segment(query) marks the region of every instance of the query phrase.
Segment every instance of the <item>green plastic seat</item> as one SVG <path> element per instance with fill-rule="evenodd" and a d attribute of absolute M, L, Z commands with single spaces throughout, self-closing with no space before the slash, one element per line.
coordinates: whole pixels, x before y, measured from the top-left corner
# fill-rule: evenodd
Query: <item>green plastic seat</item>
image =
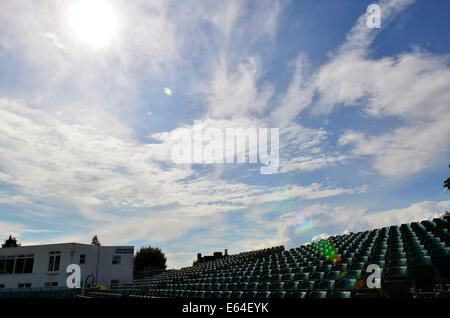
<path fill-rule="evenodd" d="M 272 291 L 272 294 L 271 292 L 270 298 L 278 299 L 285 298 L 286 293 L 285 291 L 281 291 L 277 290 L 278 291 Z"/>
<path fill-rule="evenodd" d="M 300 283 L 299 282 L 298 289 L 301 290 L 309 291 L 314 289 L 314 282 L 312 281 L 304 281 Z"/>
<path fill-rule="evenodd" d="M 243 295 L 243 292 L 241 291 L 233 291 L 231 295 L 231 298 L 236 299 L 241 299 Z"/>
<path fill-rule="evenodd" d="M 312 299 L 320 299 L 327 298 L 327 292 L 325 291 L 313 291 L 309 293 L 307 298 Z"/>
<path fill-rule="evenodd" d="M 271 292 L 267 291 L 261 291 L 257 293 L 256 298 L 262 299 L 266 298 L 270 298 Z"/>
<path fill-rule="evenodd" d="M 291 298 L 289 299 L 298 298 L 306 298 L 307 294 L 307 292 L 303 291 L 290 291 L 292 292 L 287 292 L 285 298 Z"/>
<path fill-rule="evenodd" d="M 284 284 L 283 282 L 272 282 L 269 287 L 269 290 L 275 291 L 279 290 L 283 290 Z"/>
<path fill-rule="evenodd" d="M 257 292 L 255 291 L 246 291 L 245 293 L 244 291 L 242 298 L 247 299 L 252 299 L 256 298 L 257 294 Z"/>
<path fill-rule="evenodd" d="M 351 292 L 349 291 L 333 291 L 329 296 L 329 298 L 337 299 L 350 298 L 351 298 Z"/>
<path fill-rule="evenodd" d="M 299 285 L 299 282 L 297 281 L 288 281 L 290 282 L 285 282 L 284 285 L 283 289 L 286 290 L 297 290 Z"/>
<path fill-rule="evenodd" d="M 322 290 L 331 291 L 335 289 L 335 281 L 333 280 L 324 280 L 318 283 L 316 290 Z"/>
<path fill-rule="evenodd" d="M 441 291 L 436 294 L 435 298 L 440 299 L 450 299 L 450 291 Z"/>
<path fill-rule="evenodd" d="M 293 279 L 296 281 L 308 281 L 310 278 L 310 274 L 308 273 L 295 273 Z"/>
<path fill-rule="evenodd" d="M 339 290 L 345 290 L 347 291 L 354 290 L 356 285 L 356 280 L 354 279 L 343 279 L 336 282 L 336 289 Z"/>

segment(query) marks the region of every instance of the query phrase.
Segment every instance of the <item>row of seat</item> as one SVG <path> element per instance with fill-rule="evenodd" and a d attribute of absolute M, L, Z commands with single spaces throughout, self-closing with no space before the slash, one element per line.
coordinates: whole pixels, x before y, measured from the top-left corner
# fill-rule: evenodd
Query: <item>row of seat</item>
<path fill-rule="evenodd" d="M 144 298 L 167 297 L 199 298 L 221 298 L 244 299 L 284 298 L 315 298 L 351 298 L 351 291 L 334 291 L 330 292 L 324 291 L 293 291 L 289 292 L 283 291 L 248 291 L 244 292 L 240 291 L 217 291 L 213 292 L 195 291 L 187 291 L 185 292 L 179 291 L 175 294 L 162 291 L 160 292 L 156 292 L 152 295 L 141 295 L 131 294 L 126 297 L 135 298 Z"/>
<path fill-rule="evenodd" d="M 450 251 L 450 221 L 448 216 L 442 218 L 366 231 L 333 236 L 288 250 L 282 246 L 232 255 L 221 259 L 177 270 L 168 271 L 158 275 L 123 285 L 111 292 L 123 295 L 135 295 L 145 297 L 192 297 L 198 293 L 204 296 L 219 295 L 231 295 L 267 293 L 274 297 L 280 293 L 285 296 L 294 292 L 326 292 L 327 296 L 334 292 L 343 292 L 351 295 L 364 289 L 365 281 L 370 273 L 365 272 L 369 264 L 379 265 L 383 294 L 391 297 L 404 296 L 413 288 L 418 291 L 435 291 L 444 290 L 449 287 Z"/>

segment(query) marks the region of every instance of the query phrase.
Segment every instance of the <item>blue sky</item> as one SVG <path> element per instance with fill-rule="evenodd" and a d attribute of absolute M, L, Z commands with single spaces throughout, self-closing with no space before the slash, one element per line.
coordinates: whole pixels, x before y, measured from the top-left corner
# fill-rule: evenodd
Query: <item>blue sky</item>
<path fill-rule="evenodd" d="M 381 29 L 367 28 L 365 10 L 372 1 L 148 1 L 79 1 L 2 1 L 0 8 L 0 229 L 2 239 L 13 233 L 24 245 L 55 242 L 88 242 L 95 233 L 103 244 L 155 245 L 161 247 L 168 256 L 169 267 L 189 266 L 199 251 L 206 254 L 227 248 L 231 253 L 283 244 L 289 248 L 308 242 L 316 235 L 332 235 L 436 217 L 450 209 L 450 197 L 441 185 L 448 176 L 450 104 L 449 1 L 402 0 L 380 1 Z M 176 164 L 171 160 L 172 138 L 180 128 L 192 128 L 195 120 L 202 120 L 205 126 L 223 129 L 230 127 L 265 127 L 280 128 L 280 170 L 276 174 L 261 175 L 258 164 Z"/>

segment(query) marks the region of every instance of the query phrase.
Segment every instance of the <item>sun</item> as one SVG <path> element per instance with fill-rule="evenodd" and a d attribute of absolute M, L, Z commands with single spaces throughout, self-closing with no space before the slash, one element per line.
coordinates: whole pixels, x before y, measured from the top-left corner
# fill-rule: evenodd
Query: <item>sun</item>
<path fill-rule="evenodd" d="M 102 48 L 109 45 L 117 34 L 118 20 L 113 7 L 112 7 L 110 2 L 105 0 L 80 0 L 68 9 L 68 21 L 69 27 L 74 36 L 80 41 L 94 48 Z"/>

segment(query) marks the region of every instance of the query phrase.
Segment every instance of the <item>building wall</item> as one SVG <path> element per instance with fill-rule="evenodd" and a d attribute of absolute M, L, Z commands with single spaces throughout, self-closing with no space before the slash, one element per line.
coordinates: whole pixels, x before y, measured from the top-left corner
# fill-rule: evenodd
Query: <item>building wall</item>
<path fill-rule="evenodd" d="M 48 287 L 44 283 L 57 283 L 57 287 L 66 287 L 67 274 L 66 271 L 67 266 L 71 264 L 76 264 L 80 265 L 81 271 L 81 279 L 83 284 L 91 273 L 97 278 L 97 284 L 111 288 L 111 280 L 118 280 L 120 284 L 124 283 L 131 282 L 133 278 L 133 257 L 134 247 L 130 246 L 93 246 L 84 244 L 72 243 L 67 243 L 63 244 L 58 244 L 4 248 L 0 248 L 0 259 L 5 256 L 34 255 L 34 263 L 32 273 L 12 274 L 0 274 L 0 287 L 9 288 L 18 288 L 20 283 L 31 283 L 32 288 Z M 60 259 L 59 270 L 53 272 L 48 270 L 51 252 L 60 252 Z M 120 256 L 120 264 L 113 264 L 113 256 Z M 80 255 L 85 255 L 85 264 L 80 264 Z M 92 282 L 92 277 L 88 282 Z"/>

